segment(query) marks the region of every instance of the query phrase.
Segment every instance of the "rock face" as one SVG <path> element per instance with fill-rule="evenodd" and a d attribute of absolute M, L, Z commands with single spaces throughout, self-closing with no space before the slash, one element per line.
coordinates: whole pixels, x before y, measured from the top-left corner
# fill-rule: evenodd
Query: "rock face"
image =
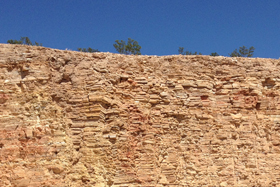
<path fill-rule="evenodd" d="M 280 186 L 280 82 L 280 60 L 252 58 L 236 58 L 201 56 L 130 56 L 107 53 L 87 53 L 68 51 L 21 45 L 0 44 L 0 186 L 30 187 L 55 186 L 59 187 L 80 186 L 152 186 L 266 186 Z"/>

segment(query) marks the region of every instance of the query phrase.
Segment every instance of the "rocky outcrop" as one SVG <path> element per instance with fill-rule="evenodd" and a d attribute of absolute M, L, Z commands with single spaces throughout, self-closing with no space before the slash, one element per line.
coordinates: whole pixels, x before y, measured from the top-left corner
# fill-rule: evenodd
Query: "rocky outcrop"
<path fill-rule="evenodd" d="M 198 56 L 139 56 L 104 53 L 87 53 L 68 51 L 21 45 L 0 44 L 0 186 L 14 186 L 18 187 L 31 186 L 55 186 L 59 187 L 82 186 L 214 186 L 280 186 L 280 98 L 279 93 L 280 80 L 279 73 L 280 61 L 271 59 Z"/>

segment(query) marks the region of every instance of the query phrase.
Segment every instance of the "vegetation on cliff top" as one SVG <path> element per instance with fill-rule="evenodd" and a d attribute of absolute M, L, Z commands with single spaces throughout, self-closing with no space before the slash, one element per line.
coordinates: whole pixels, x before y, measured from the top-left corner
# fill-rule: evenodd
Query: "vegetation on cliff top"
<path fill-rule="evenodd" d="M 118 53 L 123 54 L 129 55 L 132 54 L 137 55 L 141 55 L 140 51 L 142 47 L 138 44 L 138 42 L 128 37 L 128 41 L 120 40 L 122 41 L 116 40 L 113 45 Z M 241 46 L 243 47 L 239 47 L 239 50 L 235 49 L 233 52 L 229 53 L 230 58 L 231 57 L 252 57 L 255 49 L 252 45 L 249 49 L 245 46 Z M 42 43 L 34 42 L 33 44 L 31 41 L 28 37 L 21 37 L 20 40 L 8 40 L 7 43 L 12 44 L 20 44 L 38 46 L 42 46 Z M 187 51 L 189 50 L 184 51 L 184 47 L 179 47 L 178 52 L 179 54 L 184 55 L 202 55 L 202 53 Z M 97 49 L 94 49 L 89 47 L 87 48 L 77 48 L 78 51 L 85 52 L 93 53 L 96 52 L 101 52 Z M 218 52 L 213 52 L 209 55 L 212 56 L 219 56 Z"/>
<path fill-rule="evenodd" d="M 85 49 L 87 48 L 79 48 L 76 50 L 83 52 L 90 52 L 88 53 L 101 52 L 97 49 L 93 49 L 89 47 L 90 48 Z"/>
<path fill-rule="evenodd" d="M 243 46 L 241 48 L 240 46 L 238 52 L 236 48 L 232 53 L 228 54 L 232 57 L 252 57 L 255 49 L 252 45 L 248 50 L 247 47 Z"/>
<path fill-rule="evenodd" d="M 196 54 L 201 55 L 203 54 L 199 52 L 200 53 L 195 52 L 193 53 L 190 51 L 184 51 L 184 47 L 179 47 L 178 52 L 179 54 L 184 55 L 198 55 Z"/>
<path fill-rule="evenodd" d="M 130 38 L 128 38 L 127 44 L 125 41 L 121 40 L 122 41 L 116 40 L 114 45 L 113 43 L 114 48 L 115 46 L 116 51 L 117 51 L 121 54 L 125 54 L 129 55 L 127 54 L 141 55 L 140 49 L 141 51 L 141 47 L 138 43 L 138 42 Z"/>
<path fill-rule="evenodd" d="M 39 43 L 35 41 L 33 44 L 30 39 L 27 37 L 21 37 L 21 39 L 19 40 L 12 40 L 12 39 L 7 41 L 7 43 L 12 44 L 22 44 L 29 45 L 38 46 L 42 46 L 42 43 Z"/>

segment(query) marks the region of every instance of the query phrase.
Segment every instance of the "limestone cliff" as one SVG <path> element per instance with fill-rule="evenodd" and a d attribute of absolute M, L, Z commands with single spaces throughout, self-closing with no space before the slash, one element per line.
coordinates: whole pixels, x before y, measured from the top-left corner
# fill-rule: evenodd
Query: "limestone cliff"
<path fill-rule="evenodd" d="M 279 60 L 255 58 L 240 58 L 197 56 L 139 56 L 104 53 L 86 53 L 20 45 L 0 44 L 0 186 L 10 187 L 41 186 L 73 187 L 82 186 L 152 186 L 241 186 L 280 186 L 280 85 Z"/>

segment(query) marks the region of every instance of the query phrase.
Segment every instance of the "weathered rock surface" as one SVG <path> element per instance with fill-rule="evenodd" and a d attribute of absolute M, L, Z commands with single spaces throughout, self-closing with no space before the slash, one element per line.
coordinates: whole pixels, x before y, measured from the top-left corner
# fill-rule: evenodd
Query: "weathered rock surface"
<path fill-rule="evenodd" d="M 235 58 L 200 56 L 130 56 L 107 53 L 85 53 L 19 45 L 0 44 L 0 186 L 13 186 L 17 187 L 34 186 L 55 186 L 59 187 L 78 186 L 230 186 L 280 186 L 280 81 L 280 60 L 253 58 Z"/>

